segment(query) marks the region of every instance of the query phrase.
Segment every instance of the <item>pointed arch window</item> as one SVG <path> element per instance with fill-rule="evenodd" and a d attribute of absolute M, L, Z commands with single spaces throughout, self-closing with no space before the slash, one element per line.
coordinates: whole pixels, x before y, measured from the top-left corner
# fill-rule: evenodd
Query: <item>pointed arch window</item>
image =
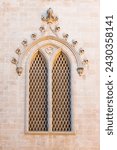
<path fill-rule="evenodd" d="M 46 62 L 46 60 L 39 50 L 31 59 L 30 63 L 29 72 L 29 91 L 28 98 L 29 96 L 28 109 L 28 132 L 40 133 L 46 133 L 46 132 L 50 133 L 54 133 L 61 132 L 59 133 L 66 132 L 71 132 L 72 130 L 72 125 L 71 104 L 71 72 L 70 63 L 66 55 L 61 51 L 54 57 L 54 60 L 51 67 L 50 68 L 48 64 L 51 62 Z"/>
<path fill-rule="evenodd" d="M 69 62 L 67 58 L 63 52 L 61 52 L 56 59 L 53 65 L 52 74 L 52 130 L 55 131 L 71 131 L 71 91 L 70 70 L 70 66 Z"/>
<path fill-rule="evenodd" d="M 49 8 L 46 14 L 41 16 L 41 20 L 43 24 L 39 29 L 41 33 L 41 37 L 34 33 L 30 36 L 34 43 L 30 43 L 30 45 L 26 39 L 21 42 L 22 45 L 25 49 L 24 53 L 19 47 L 15 51 L 18 56 L 18 59 L 12 58 L 11 62 L 16 65 L 16 71 L 19 76 L 23 73 L 24 67 L 24 62 L 26 59 L 26 69 L 25 67 L 26 75 L 26 87 L 25 118 L 26 122 L 25 125 L 25 129 L 26 133 L 37 132 L 35 133 L 46 132 L 68 132 L 75 133 L 75 128 L 76 114 L 74 113 L 75 99 L 77 99 L 78 95 L 75 89 L 77 89 L 77 84 L 74 85 L 78 72 L 79 76 L 84 76 L 88 68 L 88 60 L 83 55 L 84 51 L 81 47 L 78 51 L 76 46 L 78 42 L 73 39 L 71 44 L 68 41 L 69 34 L 63 34 L 59 33 L 60 29 L 58 25 L 58 17 L 54 15 L 53 10 Z"/>
<path fill-rule="evenodd" d="M 48 83 L 47 78 L 48 80 L 48 74 L 47 65 L 45 60 L 43 56 L 40 52 L 37 52 L 35 56 L 33 58 L 30 66 L 29 75 L 29 131 L 48 131 L 48 91 L 47 86 L 48 88 Z"/>

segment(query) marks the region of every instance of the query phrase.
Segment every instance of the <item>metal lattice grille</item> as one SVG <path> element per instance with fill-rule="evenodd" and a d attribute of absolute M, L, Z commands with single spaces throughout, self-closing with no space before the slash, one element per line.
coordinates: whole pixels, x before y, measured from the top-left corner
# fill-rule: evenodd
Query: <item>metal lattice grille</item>
<path fill-rule="evenodd" d="M 71 131 L 71 95 L 70 97 L 71 90 L 70 85 L 71 87 L 70 78 L 70 68 L 69 63 L 65 55 L 61 52 L 57 59 L 56 60 L 53 67 L 52 74 L 52 131 Z"/>
<path fill-rule="evenodd" d="M 48 99 L 47 88 L 47 84 L 48 86 L 47 79 L 47 68 L 46 63 L 44 57 L 40 53 L 39 51 L 33 59 L 31 63 L 30 69 L 29 72 L 29 131 L 48 131 L 48 102 L 47 97 Z"/>

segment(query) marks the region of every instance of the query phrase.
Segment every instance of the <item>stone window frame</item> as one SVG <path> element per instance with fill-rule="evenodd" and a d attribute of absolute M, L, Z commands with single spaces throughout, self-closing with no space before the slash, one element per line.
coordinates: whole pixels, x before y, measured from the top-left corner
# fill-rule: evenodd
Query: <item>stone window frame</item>
<path fill-rule="evenodd" d="M 26 86 L 26 92 L 25 111 L 25 128 L 24 132 L 27 134 L 65 134 L 74 134 L 76 133 L 76 129 L 75 124 L 76 120 L 75 111 L 77 111 L 75 105 L 76 105 L 76 101 L 78 97 L 76 89 L 77 89 L 76 79 L 78 79 L 78 75 L 76 69 L 78 66 L 78 62 L 75 52 L 74 54 L 74 49 L 64 40 L 51 36 L 46 36 L 48 37 L 41 38 L 34 42 L 27 48 L 25 53 L 19 62 L 20 62 L 19 65 L 22 64 L 25 68 Z M 50 89 L 52 89 L 52 64 L 56 55 L 61 51 L 66 55 L 69 60 L 70 64 L 71 74 L 71 124 L 72 122 L 71 126 L 72 130 L 71 131 L 59 132 L 58 131 L 56 132 L 51 130 L 52 128 L 52 117 L 51 119 L 52 112 L 51 114 L 52 106 L 52 100 L 51 102 L 52 91 L 50 90 L 48 97 L 49 108 L 48 106 L 48 108 L 50 113 L 49 116 L 49 127 L 48 131 L 29 131 L 28 128 L 28 124 L 29 104 L 28 106 L 29 98 L 29 72 L 30 62 L 32 57 L 39 49 L 40 51 L 45 58 L 47 63 L 48 71 L 48 88 Z M 47 62 L 48 53 L 46 56 L 43 50 L 40 49 L 46 45 L 52 45 L 56 47 L 59 47 L 59 49 L 52 55 L 51 60 L 48 64 L 48 60 Z M 25 63 L 22 62 L 24 61 Z"/>

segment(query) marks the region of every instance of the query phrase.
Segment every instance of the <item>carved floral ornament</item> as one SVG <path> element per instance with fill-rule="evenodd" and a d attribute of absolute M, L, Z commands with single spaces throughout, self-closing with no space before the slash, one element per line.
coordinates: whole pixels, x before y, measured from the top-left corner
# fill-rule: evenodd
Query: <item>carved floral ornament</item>
<path fill-rule="evenodd" d="M 39 36 L 35 33 L 34 32 L 31 36 L 31 40 L 32 38 L 33 42 L 40 42 L 44 40 L 53 40 L 57 41 L 61 43 L 69 48 L 73 54 L 73 55 L 75 58 L 77 64 L 77 68 L 76 69 L 79 75 L 80 76 L 84 76 L 86 71 L 88 67 L 88 63 L 89 63 L 88 59 L 85 58 L 84 53 L 85 53 L 84 49 L 80 48 L 79 49 L 77 48 L 78 42 L 76 40 L 72 40 L 72 42 L 68 42 L 69 35 L 64 33 L 65 34 L 60 34 L 60 29 L 61 29 L 58 25 L 58 17 L 54 15 L 53 10 L 50 8 L 49 7 L 45 16 L 42 15 L 41 19 L 43 24 L 39 29 L 41 34 L 41 37 L 39 38 L 36 37 Z M 26 52 L 29 48 L 31 44 L 34 45 L 32 44 L 34 43 L 30 43 L 30 45 L 26 39 L 21 42 L 21 43 L 24 48 L 25 48 L 25 52 L 21 52 L 23 51 L 19 48 L 15 49 L 17 50 L 15 51 L 18 56 L 18 59 L 14 58 L 12 58 L 11 62 L 16 65 L 16 71 L 19 76 L 22 74 L 23 70 L 22 63 L 22 59 L 23 59 Z M 52 53 L 53 49 L 52 47 L 49 47 L 45 50 L 48 55 L 50 55 Z"/>

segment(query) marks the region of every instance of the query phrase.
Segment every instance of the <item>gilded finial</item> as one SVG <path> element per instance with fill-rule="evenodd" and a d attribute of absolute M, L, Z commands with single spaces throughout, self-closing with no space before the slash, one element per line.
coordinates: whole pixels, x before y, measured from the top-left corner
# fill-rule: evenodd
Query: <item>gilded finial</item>
<path fill-rule="evenodd" d="M 47 11 L 47 16 L 46 17 L 44 16 L 43 15 L 41 19 L 43 19 L 41 20 L 47 22 L 47 24 L 52 24 L 57 21 L 58 21 L 58 17 L 56 16 L 54 16 L 53 11 L 50 7 Z"/>

